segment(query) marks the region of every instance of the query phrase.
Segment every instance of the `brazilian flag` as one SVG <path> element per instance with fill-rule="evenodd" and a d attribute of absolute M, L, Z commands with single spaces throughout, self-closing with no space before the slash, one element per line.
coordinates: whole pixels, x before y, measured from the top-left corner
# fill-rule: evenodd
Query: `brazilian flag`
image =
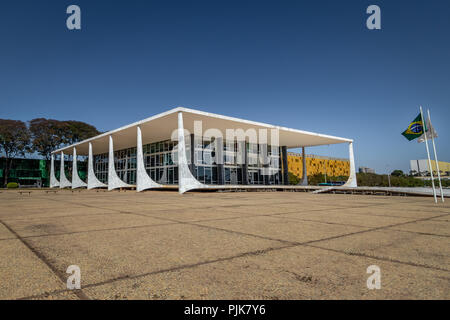
<path fill-rule="evenodd" d="M 424 126 L 420 112 L 419 115 L 410 123 L 408 127 L 402 134 L 404 137 L 410 141 L 420 137 L 424 132 Z M 426 125 L 425 127 L 425 131 L 427 131 Z"/>

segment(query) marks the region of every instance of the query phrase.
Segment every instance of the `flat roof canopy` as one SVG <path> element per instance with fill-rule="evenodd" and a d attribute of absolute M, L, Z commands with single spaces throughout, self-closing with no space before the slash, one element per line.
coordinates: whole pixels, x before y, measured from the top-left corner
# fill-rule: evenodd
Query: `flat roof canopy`
<path fill-rule="evenodd" d="M 142 133 L 142 141 L 144 145 L 150 143 L 166 140 L 171 138 L 172 134 L 178 127 L 178 112 L 183 112 L 184 128 L 194 134 L 194 121 L 202 121 L 202 133 L 209 129 L 216 129 L 220 130 L 226 139 L 226 129 L 241 129 L 245 131 L 249 129 L 268 129 L 267 134 L 267 139 L 270 144 L 270 129 L 279 129 L 279 146 L 286 146 L 290 149 L 293 148 L 315 146 L 352 142 L 354 140 L 326 135 L 251 121 L 180 107 L 178 107 L 151 117 L 111 131 L 106 132 L 100 135 L 54 151 L 51 153 L 58 153 L 63 151 L 67 154 L 72 153 L 72 148 L 76 147 L 78 155 L 88 155 L 88 142 L 92 143 L 94 155 L 108 152 L 108 136 L 112 135 L 114 142 L 114 151 L 136 146 L 136 127 L 140 126 Z"/>

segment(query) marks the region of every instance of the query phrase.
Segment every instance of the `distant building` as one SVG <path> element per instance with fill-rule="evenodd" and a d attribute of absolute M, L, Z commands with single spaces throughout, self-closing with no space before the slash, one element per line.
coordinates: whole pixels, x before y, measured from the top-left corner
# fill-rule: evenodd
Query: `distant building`
<path fill-rule="evenodd" d="M 8 171 L 8 182 L 14 182 L 18 183 L 20 187 L 49 187 L 49 177 L 48 170 L 50 167 L 50 161 L 41 159 L 14 158 L 11 163 L 11 167 Z M 0 187 L 2 187 L 5 179 L 6 169 L 6 160 L 4 157 L 0 157 Z M 85 178 L 87 171 L 87 161 L 78 161 L 79 173 L 80 177 Z M 71 175 L 71 161 L 67 161 L 65 165 L 68 175 Z M 59 178 L 59 170 L 54 174 Z M 56 165 L 59 169 L 58 163 Z"/>
<path fill-rule="evenodd" d="M 411 172 L 416 173 L 420 175 L 423 175 L 430 172 L 431 171 L 429 167 L 428 159 L 422 159 L 420 160 L 410 160 L 410 168 Z M 441 172 L 441 175 L 448 176 L 450 175 L 450 162 L 447 162 L 439 161 L 439 168 Z M 436 162 L 435 160 L 431 160 L 431 164 L 433 172 L 433 174 L 437 174 L 437 169 Z"/>
<path fill-rule="evenodd" d="M 365 167 L 359 167 L 359 173 L 373 173 L 374 175 L 375 171 L 375 170 L 371 168 Z"/>
<path fill-rule="evenodd" d="M 346 176 L 350 176 L 350 164 L 349 159 L 326 157 L 327 156 L 310 155 L 306 154 L 306 169 L 308 176 L 312 176 L 316 174 L 325 174 L 331 177 Z M 300 178 L 302 177 L 303 171 L 303 160 L 302 155 L 297 153 L 289 152 L 288 155 L 288 168 L 290 172 Z"/>

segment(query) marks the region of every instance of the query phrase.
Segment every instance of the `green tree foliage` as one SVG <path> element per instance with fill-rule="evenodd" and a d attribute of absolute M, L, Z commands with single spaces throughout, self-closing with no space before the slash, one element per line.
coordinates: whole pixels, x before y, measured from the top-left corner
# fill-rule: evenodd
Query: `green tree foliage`
<path fill-rule="evenodd" d="M 321 173 L 316 174 L 308 176 L 308 184 L 311 185 L 317 185 L 320 183 L 324 183 L 325 181 L 330 182 L 335 182 L 342 181 L 346 182 L 348 180 L 348 176 L 327 176 L 325 179 L 325 175 Z M 297 177 L 297 176 L 290 172 L 289 173 L 289 183 L 290 185 L 294 185 L 298 184 L 301 180 L 301 178 Z"/>
<path fill-rule="evenodd" d="M 19 120 L 0 119 L 0 151 L 5 154 L 6 162 L 5 170 L 4 179 L 3 185 L 6 185 L 9 171 L 10 170 L 12 158 L 22 155 L 23 156 L 29 149 L 30 139 L 30 135 L 27 127 L 25 123 Z"/>
<path fill-rule="evenodd" d="M 431 180 L 425 180 L 421 179 L 411 176 L 394 176 L 392 174 L 390 178 L 392 187 L 431 187 Z M 389 187 L 389 182 L 387 175 L 383 175 L 368 173 L 357 173 L 357 180 L 358 186 L 366 186 Z M 443 179 L 442 182 L 443 187 L 450 187 L 450 180 L 446 179 Z M 435 180 L 435 185 L 438 186 L 438 179 Z"/>
<path fill-rule="evenodd" d="M 403 171 L 401 176 L 391 175 L 390 179 L 392 187 L 431 187 L 431 180 L 424 180 L 411 176 L 404 175 Z M 358 186 L 387 187 L 389 186 L 389 180 L 387 175 L 383 175 L 371 173 L 356 173 Z M 316 174 L 314 175 L 308 176 L 308 184 L 312 186 L 325 182 L 325 174 Z M 348 176 L 331 177 L 327 175 L 326 180 L 327 182 L 348 181 Z M 292 186 L 299 183 L 301 179 L 289 172 L 289 181 Z M 450 179 L 443 179 L 442 182 L 443 187 L 450 187 Z M 435 185 L 438 186 L 438 179 L 435 180 Z"/>
<path fill-rule="evenodd" d="M 67 144 L 67 140 L 65 137 L 64 128 L 61 122 L 57 120 L 41 118 L 30 120 L 29 125 L 29 129 L 31 133 L 32 139 L 32 151 L 37 153 L 42 156 L 49 161 L 51 152 L 59 147 L 64 144 Z"/>
<path fill-rule="evenodd" d="M 10 189 L 14 189 L 19 187 L 18 183 L 14 182 L 11 182 L 7 183 L 7 188 Z"/>
<path fill-rule="evenodd" d="M 301 180 L 301 179 L 297 177 L 297 176 L 290 172 L 288 172 L 289 182 L 290 185 L 297 185 Z"/>
<path fill-rule="evenodd" d="M 70 120 L 72 121 L 64 121 L 64 125 L 67 129 L 66 132 L 66 139 L 70 145 L 80 141 L 87 139 L 100 134 L 100 132 L 93 126 L 84 122 L 76 121 Z"/>
<path fill-rule="evenodd" d="M 29 122 L 29 127 L 32 137 L 32 151 L 36 152 L 48 160 L 50 157 L 52 151 L 66 145 L 75 143 L 94 136 L 100 133 L 95 127 L 86 123 L 78 121 L 60 121 L 51 119 L 39 118 L 38 119 L 34 119 Z"/>
<path fill-rule="evenodd" d="M 399 169 L 392 171 L 391 176 L 400 177 L 404 176 L 404 174 L 402 170 L 397 170 Z"/>
<path fill-rule="evenodd" d="M 324 174 L 320 173 L 319 173 L 314 175 L 308 176 L 308 184 L 311 185 L 319 185 L 320 183 L 331 182 L 335 182 L 342 181 L 346 182 L 348 180 L 348 176 L 325 176 Z"/>

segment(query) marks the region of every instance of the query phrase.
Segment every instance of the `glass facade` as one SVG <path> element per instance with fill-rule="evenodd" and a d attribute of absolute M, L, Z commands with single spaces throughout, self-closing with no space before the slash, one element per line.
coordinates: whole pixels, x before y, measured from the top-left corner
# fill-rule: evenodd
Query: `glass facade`
<path fill-rule="evenodd" d="M 248 169 L 247 173 L 248 177 L 248 184 L 271 185 L 282 185 L 281 160 L 280 154 L 281 152 L 281 147 L 276 147 L 258 144 L 247 143 L 247 155 Z"/>
<path fill-rule="evenodd" d="M 199 182 L 206 184 L 218 184 L 218 167 L 215 161 L 214 162 L 215 156 L 216 148 L 214 139 L 208 140 L 195 137 L 194 142 L 194 165 L 193 174 Z"/>
<path fill-rule="evenodd" d="M 107 184 L 108 180 L 108 153 L 102 153 L 104 154 L 94 155 L 94 170 L 95 174 L 99 181 L 103 183 Z"/>
<path fill-rule="evenodd" d="M 224 141 L 220 143 L 214 139 L 196 138 L 191 143 L 191 136 L 186 136 L 186 153 L 189 165 L 193 174 L 199 182 L 210 185 L 227 184 L 231 185 L 242 184 L 278 185 L 282 183 L 280 147 L 275 147 L 257 144 L 244 143 L 236 141 Z M 143 155 L 145 168 L 150 177 L 156 182 L 169 185 L 178 184 L 177 152 L 172 152 L 177 145 L 176 141 L 167 140 L 143 145 Z M 136 147 L 115 151 L 114 157 L 116 172 L 123 181 L 129 184 L 136 184 Z M 98 179 L 103 183 L 107 183 L 108 175 L 108 153 L 94 155 L 94 171 Z M 194 151 L 193 160 L 191 156 L 191 145 Z M 223 161 L 216 160 L 218 156 L 223 156 Z M 217 148 L 222 148 L 221 153 Z"/>
<path fill-rule="evenodd" d="M 136 147 L 132 147 L 134 148 L 130 148 L 114 152 L 115 169 L 120 179 L 121 179 L 126 183 L 132 184 L 136 184 Z"/>
<path fill-rule="evenodd" d="M 201 182 L 207 184 L 220 184 L 220 177 L 223 177 L 222 183 L 231 185 L 242 184 L 269 184 L 271 185 L 282 184 L 280 147 L 265 146 L 247 143 L 245 145 L 236 141 L 225 141 L 221 143 L 224 152 L 221 153 L 216 150 L 220 145 L 214 138 L 210 139 L 199 139 L 195 138 L 195 158 L 194 156 L 195 169 L 194 176 Z M 217 164 L 216 156 L 220 156 L 220 153 L 223 157 L 223 166 Z M 260 156 L 260 153 L 268 156 Z"/>
<path fill-rule="evenodd" d="M 173 149 L 176 147 L 177 143 L 176 141 L 168 140 L 149 144 L 143 146 L 144 166 L 151 179 L 161 184 L 178 184 L 178 168 L 176 164 L 177 159 L 172 158 Z"/>

